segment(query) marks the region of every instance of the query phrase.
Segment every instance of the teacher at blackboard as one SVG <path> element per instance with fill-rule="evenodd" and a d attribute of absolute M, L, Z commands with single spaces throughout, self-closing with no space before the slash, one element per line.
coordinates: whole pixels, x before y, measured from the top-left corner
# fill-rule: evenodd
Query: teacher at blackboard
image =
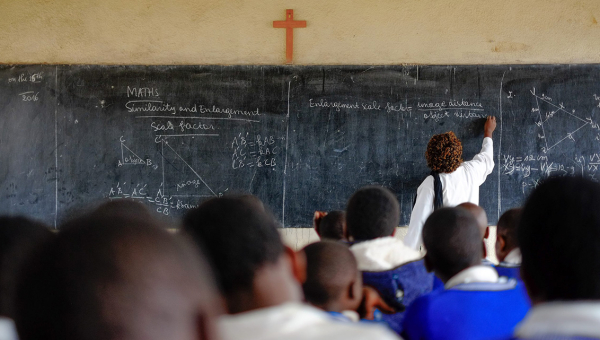
<path fill-rule="evenodd" d="M 479 205 L 479 188 L 494 168 L 492 135 L 496 127 L 496 118 L 489 115 L 484 126 L 484 137 L 481 151 L 471 161 L 463 162 L 462 157 L 462 145 L 459 139 L 451 132 L 435 135 L 431 138 L 427 146 L 426 155 L 427 164 L 431 171 L 431 175 L 424 180 L 417 190 L 417 198 L 411 214 L 410 224 L 404 242 L 408 247 L 418 250 L 422 244 L 422 229 L 426 220 L 433 211 L 442 207 L 453 207 L 466 201 Z"/>

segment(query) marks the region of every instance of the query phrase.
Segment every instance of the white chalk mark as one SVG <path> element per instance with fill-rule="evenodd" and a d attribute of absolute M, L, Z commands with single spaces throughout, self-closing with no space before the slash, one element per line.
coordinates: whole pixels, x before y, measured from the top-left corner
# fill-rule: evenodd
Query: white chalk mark
<path fill-rule="evenodd" d="M 140 160 L 140 161 L 145 162 L 145 161 L 130 149 L 125 145 L 122 143 L 121 142 L 122 147 L 126 148 L 129 151 Z"/>
<path fill-rule="evenodd" d="M 568 133 L 566 137 L 563 138 L 553 145 L 548 148 L 547 147 L 547 151 L 553 148 L 560 143 L 566 139 L 571 138 L 572 140 L 572 134 L 573 134 L 578 131 L 582 128 L 588 125 L 589 123 L 586 122 L 585 124 L 579 127 L 579 128 L 572 132 Z"/>
<path fill-rule="evenodd" d="M 434 111 L 453 110 L 464 110 L 479 111 L 483 111 L 486 109 L 480 109 L 467 107 L 451 108 L 445 107 L 443 108 L 439 107 L 441 108 L 422 109 L 418 109 L 418 111 Z"/>
<path fill-rule="evenodd" d="M 58 96 L 56 96 L 55 115 L 55 207 L 54 226 L 55 230 L 57 227 L 58 205 L 58 146 L 58 120 L 57 116 L 58 104 Z M 55 90 L 58 90 L 58 65 L 55 68 Z"/>
<path fill-rule="evenodd" d="M 503 122 L 502 99 L 503 84 L 503 80 L 505 76 L 505 71 L 503 74 L 501 81 L 499 95 L 499 103 L 500 125 L 500 131 L 498 151 L 498 165 L 502 164 L 501 163 L 501 152 L 502 144 Z M 501 173 L 500 169 L 497 169 L 498 175 L 498 206 L 497 217 L 499 220 L 502 209 L 501 206 L 502 201 L 501 200 Z"/>
<path fill-rule="evenodd" d="M 202 178 L 180 155 L 165 141 L 164 144 L 172 150 L 178 158 L 186 164 L 189 168 L 200 180 L 211 192 L 214 196 L 218 196 L 207 184 Z"/>
<path fill-rule="evenodd" d="M 160 118 L 181 119 L 196 119 L 217 120 L 224 120 L 239 121 L 243 121 L 257 123 L 261 122 L 259 120 L 255 120 L 239 118 L 216 117 L 197 117 L 175 116 L 136 116 L 136 118 Z"/>
<path fill-rule="evenodd" d="M 286 149 L 284 165 L 283 187 L 282 210 L 282 226 L 285 227 L 285 209 L 286 187 L 287 169 L 288 151 L 289 137 L 290 103 L 290 97 L 291 81 L 289 81 L 288 84 L 287 108 L 286 123 L 287 127 L 286 128 Z"/>
<path fill-rule="evenodd" d="M 157 135 L 157 137 L 177 137 L 194 136 L 205 136 L 216 137 L 220 135 L 218 134 L 173 134 L 171 135 Z"/>

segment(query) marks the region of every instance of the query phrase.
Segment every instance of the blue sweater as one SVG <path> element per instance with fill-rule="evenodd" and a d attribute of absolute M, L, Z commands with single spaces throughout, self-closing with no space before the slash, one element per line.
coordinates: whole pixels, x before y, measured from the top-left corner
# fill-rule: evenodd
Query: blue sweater
<path fill-rule="evenodd" d="M 376 272 L 363 272 L 363 283 L 376 289 L 382 297 L 388 304 L 396 309 L 397 313 L 389 315 L 385 314 L 381 314 L 381 321 L 385 321 L 390 327 L 399 334 L 402 332 L 402 323 L 404 316 L 405 309 L 416 299 L 421 296 L 431 292 L 433 284 L 433 274 L 427 272 L 422 259 L 417 261 L 410 262 L 388 271 Z"/>
<path fill-rule="evenodd" d="M 523 319 L 530 307 L 529 301 L 523 290 L 522 284 L 514 279 L 506 283 L 472 283 L 458 285 L 450 289 L 435 291 L 416 300 L 408 309 L 405 315 L 403 337 L 408 340 L 432 340 L 437 339 L 460 340 L 495 339 L 507 339 L 513 334 L 514 327 Z"/>

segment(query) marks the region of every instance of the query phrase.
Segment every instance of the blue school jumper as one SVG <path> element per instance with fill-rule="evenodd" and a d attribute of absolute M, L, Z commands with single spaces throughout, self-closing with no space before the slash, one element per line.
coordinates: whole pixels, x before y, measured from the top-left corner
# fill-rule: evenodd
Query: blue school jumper
<path fill-rule="evenodd" d="M 511 340 L 599 340 L 600 338 L 579 337 L 575 336 L 553 335 L 541 335 L 543 336 L 539 336 L 527 338 L 511 338 Z"/>
<path fill-rule="evenodd" d="M 530 304 L 523 291 L 522 283 L 515 280 L 511 280 L 507 282 L 487 283 L 473 283 L 461 284 L 446 290 L 435 291 L 418 299 L 408 308 L 404 321 L 403 337 L 407 340 L 431 340 L 436 339 L 459 340 L 507 339 L 513 334 L 514 328 L 524 317 L 530 308 Z"/>
<path fill-rule="evenodd" d="M 507 263 L 506 262 L 502 262 L 497 266 L 495 266 L 496 269 L 499 275 L 499 276 L 503 276 L 509 278 L 513 278 L 519 280 L 521 280 L 520 271 L 520 265 Z"/>
<path fill-rule="evenodd" d="M 365 271 L 362 273 L 363 279 L 363 284 L 368 285 L 376 289 L 387 304 L 396 309 L 397 313 L 389 315 L 387 314 L 380 314 L 380 321 L 384 321 L 395 331 L 399 334 L 402 332 L 402 324 L 406 308 L 416 299 L 432 291 L 433 281 L 433 274 L 427 272 L 422 259 L 404 264 L 391 270 L 378 272 L 369 272 Z"/>

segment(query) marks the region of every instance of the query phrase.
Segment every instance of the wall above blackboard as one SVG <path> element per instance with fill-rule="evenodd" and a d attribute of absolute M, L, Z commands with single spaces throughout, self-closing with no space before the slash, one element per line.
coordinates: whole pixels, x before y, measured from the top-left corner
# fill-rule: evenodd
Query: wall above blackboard
<path fill-rule="evenodd" d="M 480 204 L 487 210 L 492 225 L 503 211 L 520 205 L 540 180 L 553 175 L 581 175 L 596 180 L 600 157 L 600 67 L 596 65 L 446 66 L 315 66 L 306 67 L 262 66 L 65 66 L 31 65 L 0 67 L 0 213 L 26 214 L 56 225 L 74 210 L 102 199 L 130 198 L 142 201 L 161 214 L 177 217 L 203 200 L 230 193 L 253 193 L 269 206 L 286 227 L 310 226 L 313 210 L 343 209 L 350 194 L 363 185 L 383 185 L 395 192 L 402 205 L 401 224 L 407 224 L 417 186 L 429 174 L 424 159 L 425 146 L 432 134 L 453 130 L 463 142 L 465 159 L 470 159 L 481 147 L 484 117 L 495 114 L 499 122 L 494 138 L 495 169 L 480 190 Z"/>

